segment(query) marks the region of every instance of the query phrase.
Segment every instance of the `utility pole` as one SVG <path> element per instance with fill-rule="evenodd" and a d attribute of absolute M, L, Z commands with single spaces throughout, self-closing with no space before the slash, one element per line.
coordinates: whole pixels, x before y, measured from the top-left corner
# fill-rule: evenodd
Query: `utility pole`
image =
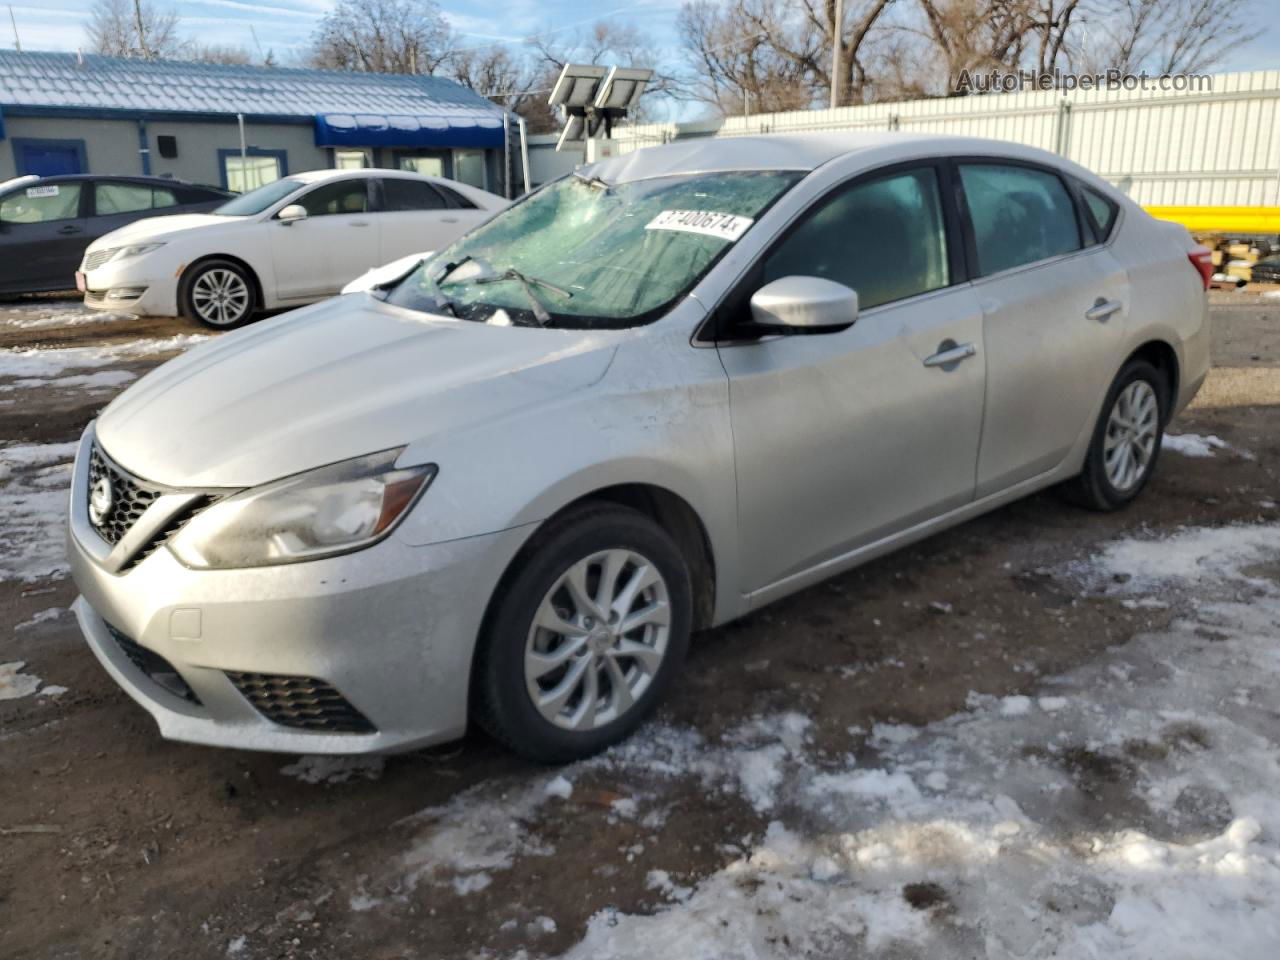
<path fill-rule="evenodd" d="M 141 3 L 141 0 L 134 0 L 134 7 L 136 28 L 138 35 L 138 42 L 140 50 L 144 58 L 149 60 L 154 58 L 148 47 Z"/>
<path fill-rule="evenodd" d="M 834 109 L 839 106 L 841 58 L 840 56 L 842 44 L 843 30 L 843 0 L 836 0 L 835 11 L 835 20 L 833 26 L 830 107 Z"/>
<path fill-rule="evenodd" d="M 9 9 L 14 36 L 15 48 L 18 53 L 22 52 L 21 43 L 13 7 L 10 3 L 8 10 Z"/>

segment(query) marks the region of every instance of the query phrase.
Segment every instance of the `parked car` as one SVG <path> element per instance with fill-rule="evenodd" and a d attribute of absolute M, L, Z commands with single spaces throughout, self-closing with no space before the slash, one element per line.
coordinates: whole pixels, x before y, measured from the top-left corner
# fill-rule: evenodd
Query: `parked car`
<path fill-rule="evenodd" d="M 25 176 L 0 184 L 0 293 L 10 294 L 74 289 L 75 272 L 90 242 L 139 219 L 162 215 L 208 211 L 224 203 L 233 194 L 217 188 L 161 177 L 68 175 L 43 177 Z"/>
<path fill-rule="evenodd" d="M 1053 484 L 1100 511 L 1129 505 L 1153 475 L 1165 425 L 1194 396 L 1208 372 L 1207 251 L 1084 169 L 1054 154 L 1002 142 L 930 136 L 851 134 L 684 141 L 600 162 L 541 189 L 403 275 L 197 347 L 124 391 L 83 434 L 74 471 L 69 542 L 80 626 L 95 655 L 172 739 L 240 748 L 338 754 L 407 749 L 460 736 L 471 717 L 514 750 L 539 761 L 565 761 L 607 747 L 637 727 L 680 675 L 691 631 L 721 624 L 870 559 Z"/>
<path fill-rule="evenodd" d="M 450 180 L 391 170 L 320 170 L 289 176 L 228 201 L 208 214 L 141 221 L 101 238 L 87 249 L 79 274 L 87 307 L 136 315 L 182 316 L 213 327 L 231 328 L 252 318 L 257 312 L 305 304 L 336 294 L 347 282 L 374 267 L 426 247 L 444 246 L 509 204 L 494 194 Z"/>

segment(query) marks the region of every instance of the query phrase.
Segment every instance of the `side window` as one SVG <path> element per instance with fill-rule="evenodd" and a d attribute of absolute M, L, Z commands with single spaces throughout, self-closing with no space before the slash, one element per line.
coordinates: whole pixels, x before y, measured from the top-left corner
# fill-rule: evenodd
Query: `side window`
<path fill-rule="evenodd" d="M 323 185 L 309 192 L 297 201 L 305 208 L 310 217 L 346 214 L 357 214 L 367 212 L 368 206 L 366 179 L 341 180 Z"/>
<path fill-rule="evenodd" d="M 30 224 L 43 223 L 77 218 L 79 214 L 81 184 L 57 184 L 41 185 L 37 184 L 10 194 L 0 201 L 0 220 L 7 223 Z"/>
<path fill-rule="evenodd" d="M 1081 185 L 1080 189 L 1083 196 L 1095 229 L 1095 234 L 1100 242 L 1104 242 L 1109 238 L 1118 215 L 1118 206 L 1114 201 L 1095 190 L 1086 186 Z"/>
<path fill-rule="evenodd" d="M 949 275 L 945 229 L 935 169 L 929 167 L 885 176 L 838 189 L 824 201 L 766 257 L 763 267 L 763 283 L 791 275 L 816 276 L 842 283 L 858 292 L 860 308 L 868 308 L 947 286 Z"/>
<path fill-rule="evenodd" d="M 152 204 L 153 208 L 164 208 L 178 205 L 178 201 L 174 191 L 166 188 L 155 188 L 152 192 Z"/>
<path fill-rule="evenodd" d="M 984 276 L 1015 267 L 1071 252 L 1081 248 L 1079 227 L 1073 202 L 1061 178 L 1050 172 L 1022 166 L 995 164 L 961 164 L 960 175 L 974 231 L 979 273 Z"/>
<path fill-rule="evenodd" d="M 152 187 L 120 182 L 99 182 L 94 185 L 95 213 L 100 216 L 128 213 L 152 209 Z"/>
<path fill-rule="evenodd" d="M 382 180 L 384 201 L 384 208 L 387 212 L 433 210 L 444 209 L 447 205 L 444 199 L 434 186 L 424 182 L 398 178 L 386 178 Z"/>
<path fill-rule="evenodd" d="M 437 188 L 447 199 L 451 207 L 462 209 L 476 209 L 476 204 L 462 195 L 461 193 L 446 186 L 440 185 Z"/>

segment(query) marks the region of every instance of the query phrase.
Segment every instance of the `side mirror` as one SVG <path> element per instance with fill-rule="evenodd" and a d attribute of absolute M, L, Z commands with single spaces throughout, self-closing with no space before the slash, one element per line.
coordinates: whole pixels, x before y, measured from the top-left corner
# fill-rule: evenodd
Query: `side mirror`
<path fill-rule="evenodd" d="M 856 321 L 858 310 L 858 296 L 856 291 L 840 283 L 812 276 L 792 275 L 773 281 L 759 289 L 751 298 L 750 305 L 753 322 L 761 326 L 792 328 L 800 332 L 823 332 L 848 327 Z"/>
<path fill-rule="evenodd" d="M 297 221 L 305 220 L 308 216 L 307 210 L 301 204 L 290 204 L 281 209 L 278 213 L 276 218 L 281 222 L 287 225 Z"/>

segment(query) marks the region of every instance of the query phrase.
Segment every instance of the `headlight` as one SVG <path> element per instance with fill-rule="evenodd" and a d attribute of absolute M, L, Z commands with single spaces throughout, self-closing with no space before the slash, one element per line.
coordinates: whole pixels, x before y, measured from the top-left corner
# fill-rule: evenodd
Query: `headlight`
<path fill-rule="evenodd" d="M 397 469 L 394 465 L 403 447 L 333 464 L 240 492 L 195 515 L 168 544 L 183 565 L 201 569 L 251 567 L 304 561 L 362 549 L 386 536 L 435 477 L 436 465 L 423 465 Z"/>
<path fill-rule="evenodd" d="M 165 245 L 162 243 L 150 243 L 146 244 L 133 245 L 120 247 L 113 250 L 108 258 L 108 262 L 116 261 L 138 256 L 151 252 Z"/>

